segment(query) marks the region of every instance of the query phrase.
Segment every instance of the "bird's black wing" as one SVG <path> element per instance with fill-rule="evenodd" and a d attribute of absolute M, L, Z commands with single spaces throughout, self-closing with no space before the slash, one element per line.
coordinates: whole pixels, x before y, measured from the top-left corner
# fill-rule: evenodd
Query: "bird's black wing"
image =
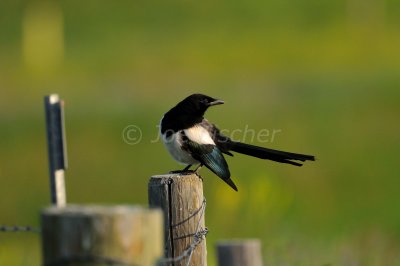
<path fill-rule="evenodd" d="M 183 142 L 182 150 L 183 149 L 187 151 L 192 155 L 192 157 L 199 161 L 209 169 L 235 190 L 237 191 L 237 187 L 233 182 L 230 177 L 230 172 L 226 161 L 218 147 L 212 144 L 200 144 L 196 142 L 191 140 L 184 134 L 182 138 Z"/>

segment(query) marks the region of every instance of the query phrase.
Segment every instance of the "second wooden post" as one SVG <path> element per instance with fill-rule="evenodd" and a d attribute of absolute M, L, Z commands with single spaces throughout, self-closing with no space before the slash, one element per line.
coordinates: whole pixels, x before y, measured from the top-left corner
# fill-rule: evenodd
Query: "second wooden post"
<path fill-rule="evenodd" d="M 164 217 L 165 261 L 165 265 L 182 266 L 190 265 L 191 266 L 206 266 L 207 264 L 205 235 L 206 231 L 204 219 L 205 213 L 205 199 L 203 195 L 203 190 L 202 179 L 193 172 L 188 174 L 172 174 L 152 176 L 149 182 L 148 190 L 149 192 L 149 203 L 150 207 L 160 207 L 163 211 Z"/>

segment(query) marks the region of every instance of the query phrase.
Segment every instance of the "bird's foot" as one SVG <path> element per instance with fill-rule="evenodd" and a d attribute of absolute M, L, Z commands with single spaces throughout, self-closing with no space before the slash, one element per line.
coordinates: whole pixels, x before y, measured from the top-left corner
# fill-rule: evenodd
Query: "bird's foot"
<path fill-rule="evenodd" d="M 169 172 L 169 174 L 192 174 L 195 172 L 192 170 L 186 170 L 182 169 L 184 170 L 174 170 Z"/>
<path fill-rule="evenodd" d="M 189 170 L 189 168 L 193 165 L 189 165 L 184 168 L 185 169 L 179 170 L 170 171 L 169 174 L 196 174 L 202 181 L 203 179 L 199 173 L 200 170 L 203 165 L 201 164 L 200 164 L 193 170 Z"/>
<path fill-rule="evenodd" d="M 192 174 L 193 172 L 194 171 L 188 169 L 192 166 L 191 165 L 187 165 L 184 169 L 180 170 L 171 171 L 168 173 L 173 174 Z"/>

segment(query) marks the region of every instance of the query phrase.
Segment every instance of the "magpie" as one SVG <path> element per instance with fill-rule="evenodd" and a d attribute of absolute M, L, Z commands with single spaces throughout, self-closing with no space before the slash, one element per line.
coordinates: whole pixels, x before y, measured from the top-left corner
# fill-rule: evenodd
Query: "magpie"
<path fill-rule="evenodd" d="M 178 162 L 187 165 L 184 169 L 177 172 L 184 172 L 189 170 L 191 166 L 198 165 L 194 172 L 197 172 L 204 165 L 224 181 L 232 188 L 236 191 L 238 191 L 237 187 L 230 177 L 230 173 L 228 165 L 223 154 L 234 156 L 231 152 L 235 152 L 263 159 L 271 160 L 276 162 L 289 164 L 297 166 L 303 165 L 298 162 L 311 161 L 315 160 L 314 156 L 294 153 L 276 150 L 243 143 L 235 141 L 224 135 L 220 131 L 216 126 L 203 117 L 209 107 L 222 104 L 225 102 L 202 94 L 192 94 L 180 102 L 166 113 L 161 120 L 160 129 L 163 142 L 171 156 Z"/>

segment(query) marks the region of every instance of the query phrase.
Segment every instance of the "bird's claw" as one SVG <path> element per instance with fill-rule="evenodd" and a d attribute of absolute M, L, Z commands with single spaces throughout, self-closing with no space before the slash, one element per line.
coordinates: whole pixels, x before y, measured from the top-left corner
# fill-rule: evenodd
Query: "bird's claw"
<path fill-rule="evenodd" d="M 192 174 L 195 172 L 192 170 L 173 170 L 175 171 L 170 171 L 169 174 Z"/>

